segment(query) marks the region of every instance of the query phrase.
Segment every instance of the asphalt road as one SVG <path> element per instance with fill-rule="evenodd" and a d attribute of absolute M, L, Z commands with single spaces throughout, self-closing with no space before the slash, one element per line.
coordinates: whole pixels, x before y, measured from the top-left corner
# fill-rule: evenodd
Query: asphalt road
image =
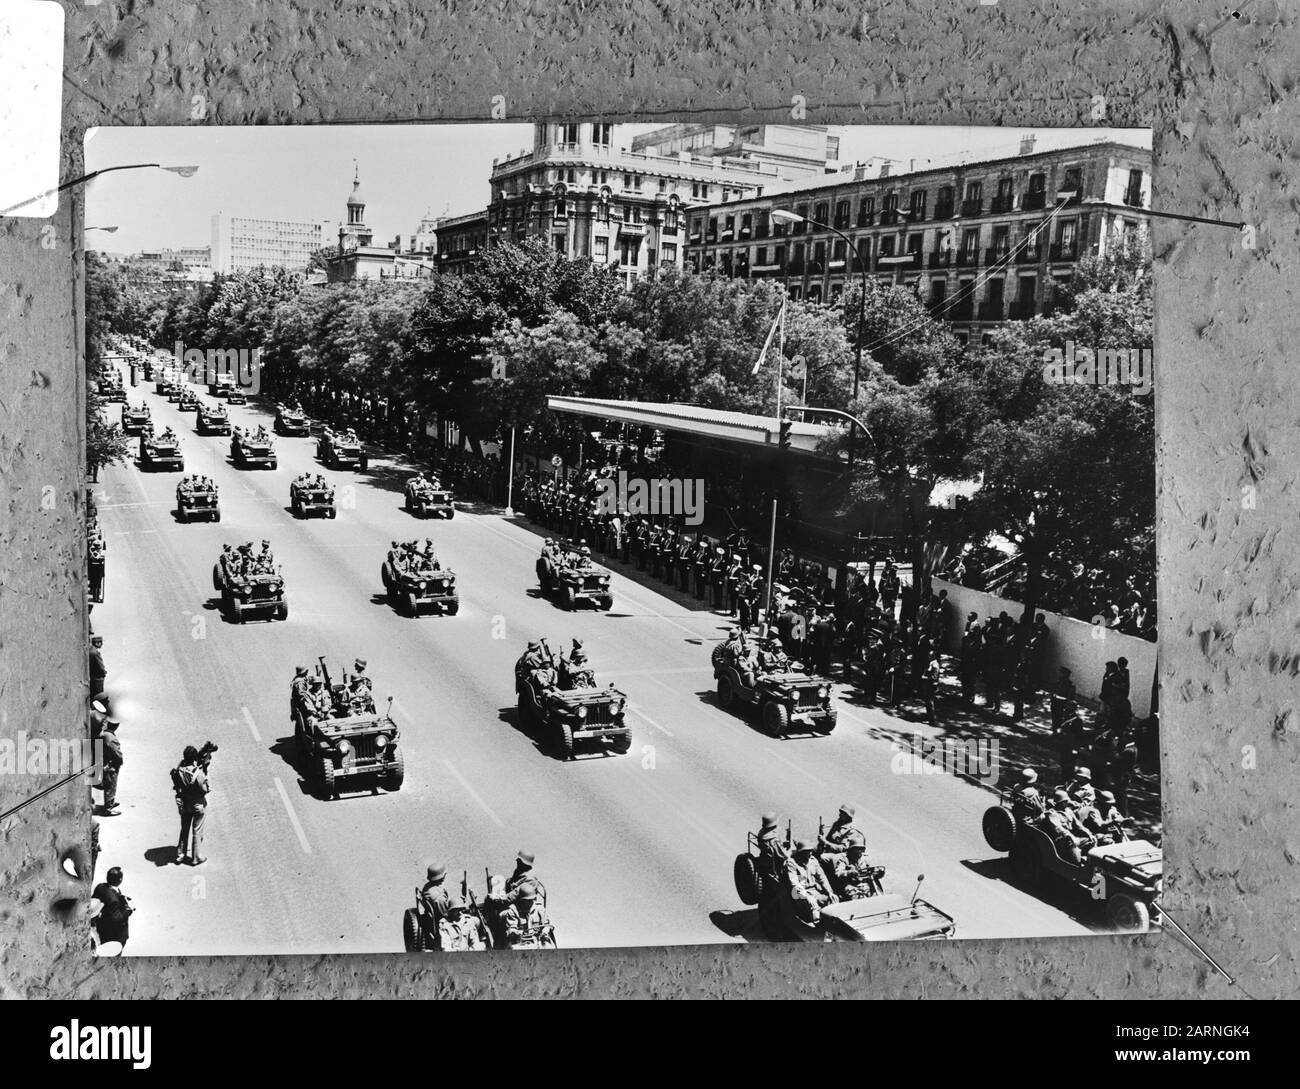
<path fill-rule="evenodd" d="M 830 737 L 771 739 L 750 720 L 713 704 L 709 652 L 727 620 L 616 573 L 613 611 L 568 614 L 537 595 L 533 566 L 541 541 L 535 530 L 494 513 L 463 509 L 453 521 L 417 521 L 400 509 L 404 464 L 375 458 L 367 473 L 327 471 L 315 461 L 315 439 L 280 437 L 278 471 L 239 471 L 227 462 L 228 438 L 196 436 L 193 419 L 142 385 L 127 396 L 148 399 L 158 429 L 170 422 L 181 436 L 186 472 L 204 472 L 220 485 L 223 522 L 182 524 L 174 517 L 176 475 L 116 466 L 102 474 L 99 504 L 108 550 L 107 600 L 91 616 L 104 641 L 110 691 L 123 711 L 122 815 L 102 820 L 98 871 L 121 864 L 136 906 L 128 955 L 401 951 L 401 916 L 431 859 L 445 862 L 457 887 L 463 869 L 481 896 L 485 867 L 508 874 L 518 848 L 534 851 L 561 946 L 638 946 L 736 941 L 748 918 L 732 886 L 732 861 L 765 810 L 793 818 L 795 835 L 815 837 L 819 814 L 829 822 L 841 801 L 854 800 L 872 859 L 887 867 L 886 888 L 907 893 L 924 872 L 924 896 L 956 918 L 959 938 L 1081 934 L 1100 927 L 1084 902 L 1018 888 L 979 830 L 991 794 L 953 775 L 895 774 L 895 751 L 872 728 L 906 726 L 880 710 L 841 705 L 839 725 Z M 407 756 L 403 789 L 318 800 L 295 764 L 287 696 L 295 664 L 313 664 L 319 654 L 338 670 L 365 656 L 380 705 L 390 694 Z M 512 666 L 528 640 L 540 636 L 559 646 L 582 638 L 601 684 L 614 680 L 631 698 L 634 747 L 628 754 L 561 762 L 515 723 Z M 210 572 L 223 542 L 269 539 L 287 580 L 289 620 L 231 625 L 217 610 Z M 399 616 L 383 601 L 380 568 L 391 539 L 432 536 L 443 562 L 457 573 L 462 608 L 456 616 Z M 171 866 L 178 825 L 168 774 L 186 744 L 216 741 L 203 867 Z M 338 518 L 297 522 L 288 511 L 288 482 L 302 470 L 321 471 L 338 487 Z M 236 425 L 271 421 L 263 406 L 230 407 Z"/>

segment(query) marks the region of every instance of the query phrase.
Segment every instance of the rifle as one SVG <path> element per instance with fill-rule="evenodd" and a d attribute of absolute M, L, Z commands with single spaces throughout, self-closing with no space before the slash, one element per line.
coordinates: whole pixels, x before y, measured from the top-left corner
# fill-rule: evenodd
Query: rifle
<path fill-rule="evenodd" d="M 328 668 L 325 662 L 324 656 L 318 656 L 319 668 L 325 682 L 327 690 L 332 691 L 332 683 Z"/>
<path fill-rule="evenodd" d="M 820 855 L 825 845 L 825 831 L 824 818 L 819 814 L 818 843 L 818 854 Z"/>

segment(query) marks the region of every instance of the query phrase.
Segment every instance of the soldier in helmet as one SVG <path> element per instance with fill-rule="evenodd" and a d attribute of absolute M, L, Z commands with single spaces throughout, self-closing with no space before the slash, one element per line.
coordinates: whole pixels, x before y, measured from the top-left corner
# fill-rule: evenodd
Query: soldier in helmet
<path fill-rule="evenodd" d="M 543 904 L 537 901 L 537 889 L 532 881 L 524 881 L 518 888 L 514 900 L 501 917 L 507 946 L 511 948 L 535 948 L 547 943 L 548 939 L 553 943 L 552 929 Z"/>
<path fill-rule="evenodd" d="M 354 660 L 353 675 L 352 680 L 354 684 L 359 684 L 368 690 L 372 688 L 372 680 L 366 675 L 367 663 L 365 659 L 358 658 Z"/>
<path fill-rule="evenodd" d="M 1058 789 L 1054 793 L 1051 805 L 1046 814 L 1045 826 L 1052 839 L 1060 857 L 1077 865 L 1083 865 L 1083 848 L 1093 846 L 1094 838 L 1080 822 L 1073 811 L 1068 793 L 1063 789 Z"/>
<path fill-rule="evenodd" d="M 1037 824 L 1045 815 L 1045 803 L 1036 786 L 1037 772 L 1033 767 L 1025 767 L 1020 774 L 1020 783 L 1012 790 L 1012 813 L 1018 821 L 1031 824 Z"/>
<path fill-rule="evenodd" d="M 883 868 L 873 865 L 866 856 L 865 838 L 857 831 L 847 840 L 843 856 L 837 856 L 834 864 L 836 889 L 841 901 L 855 900 L 875 895 L 879 889 L 879 882 L 884 873 Z"/>
<path fill-rule="evenodd" d="M 447 913 L 447 909 L 450 899 L 450 894 L 445 884 L 446 868 L 443 864 L 430 863 L 426 870 L 427 880 L 420 893 L 422 899 L 428 913 L 431 926 L 436 928 Z"/>
<path fill-rule="evenodd" d="M 546 889 L 534 873 L 535 855 L 522 849 L 517 854 L 515 869 L 504 885 L 504 891 L 507 899 L 513 902 L 525 883 L 531 884 L 536 897 L 544 907 L 546 900 Z"/>
<path fill-rule="evenodd" d="M 812 844 L 806 840 L 798 840 L 794 843 L 792 854 L 786 866 L 786 876 L 797 913 L 805 922 L 815 924 L 820 917 L 821 909 L 838 900 L 824 869 L 814 857 Z"/>
<path fill-rule="evenodd" d="M 441 951 L 470 951 L 485 948 L 477 918 L 466 912 L 464 900 L 454 895 L 449 897 L 445 907 L 445 914 L 438 922 L 438 946 Z"/>
<path fill-rule="evenodd" d="M 855 808 L 850 802 L 844 802 L 840 807 L 836 818 L 824 834 L 819 833 L 818 842 L 818 856 L 828 861 L 846 852 L 849 842 L 856 837 L 861 837 L 862 833 L 854 826 Z"/>
<path fill-rule="evenodd" d="M 758 654 L 758 672 L 764 674 L 785 672 L 789 667 L 789 660 L 784 651 L 780 638 L 773 636 Z"/>
<path fill-rule="evenodd" d="M 309 671 L 306 666 L 300 665 L 295 668 L 295 677 L 291 684 L 291 719 L 295 717 L 295 712 L 301 708 L 305 711 L 309 696 Z"/>

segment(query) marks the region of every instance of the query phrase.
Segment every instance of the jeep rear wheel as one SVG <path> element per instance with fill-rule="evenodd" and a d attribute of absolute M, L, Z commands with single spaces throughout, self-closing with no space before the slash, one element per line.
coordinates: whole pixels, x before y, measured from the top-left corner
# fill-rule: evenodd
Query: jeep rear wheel
<path fill-rule="evenodd" d="M 331 758 L 327 757 L 321 757 L 319 763 L 319 784 L 321 797 L 326 800 L 336 797 L 335 780 L 335 770 Z"/>
<path fill-rule="evenodd" d="M 725 673 L 718 678 L 718 700 L 720 705 L 724 708 L 730 708 L 733 704 L 735 700 L 735 689 L 734 684 L 729 674 Z"/>
<path fill-rule="evenodd" d="M 995 851 L 1006 852 L 1011 850 L 1016 838 L 1015 820 L 1011 813 L 1001 806 L 993 806 L 986 810 L 982 819 L 982 829 L 986 842 Z"/>
<path fill-rule="evenodd" d="M 762 721 L 766 732 L 775 737 L 780 737 L 784 736 L 789 726 L 789 714 L 785 705 L 774 700 L 766 703 L 762 711 Z"/>
<path fill-rule="evenodd" d="M 757 868 L 755 859 L 747 853 L 738 855 L 735 859 L 733 867 L 734 882 L 737 894 L 743 904 L 750 906 L 758 904 L 762 894 L 762 877 Z"/>
<path fill-rule="evenodd" d="M 1140 933 L 1144 933 L 1150 930 L 1150 913 L 1147 904 L 1127 893 L 1119 892 L 1110 897 L 1106 905 L 1106 915 L 1108 923 L 1117 931 Z"/>
<path fill-rule="evenodd" d="M 576 595 L 573 587 L 566 585 L 563 589 L 562 597 L 563 605 L 566 611 L 573 611 L 576 603 Z"/>
<path fill-rule="evenodd" d="M 414 908 L 409 908 L 404 911 L 403 922 L 403 941 L 405 950 L 408 954 L 422 951 L 423 943 L 423 935 L 418 911 Z"/>
<path fill-rule="evenodd" d="M 222 591 L 222 583 L 220 579 L 220 574 L 219 565 L 214 565 L 212 575 L 213 588 L 218 591 Z"/>

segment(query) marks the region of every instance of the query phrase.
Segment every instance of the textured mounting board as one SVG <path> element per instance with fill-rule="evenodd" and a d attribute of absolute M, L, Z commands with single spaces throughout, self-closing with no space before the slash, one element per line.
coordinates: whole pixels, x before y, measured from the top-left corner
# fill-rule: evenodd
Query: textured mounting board
<path fill-rule="evenodd" d="M 281 2 L 122 11 L 110 4 L 68 7 L 62 177 L 79 175 L 83 131 L 99 123 L 182 124 L 308 123 L 580 114 L 618 106 L 618 120 L 690 113 L 785 119 L 802 107 L 809 121 L 833 123 L 1098 124 L 1154 127 L 1157 208 L 1252 223 L 1257 247 L 1247 250 L 1235 229 L 1154 221 L 1157 294 L 1161 644 L 1167 907 L 1240 983 L 1236 989 L 1173 937 L 824 949 L 766 947 L 566 953 L 514 959 L 344 958 L 91 962 L 51 905 L 82 890 L 59 869 L 61 852 L 87 840 L 86 791 L 57 791 L 0 825 L 0 995 L 40 997 L 586 995 L 1173 997 L 1295 994 L 1300 987 L 1290 910 L 1299 848 L 1285 818 L 1296 776 L 1294 591 L 1299 580 L 1293 499 L 1300 456 L 1291 345 L 1297 342 L 1295 210 L 1287 189 L 1296 171 L 1293 16 L 1263 4 L 1230 21 L 1215 4 L 1077 5 L 931 0 L 878 11 L 847 4 L 747 8 L 631 1 L 559 23 L 550 4 L 443 3 L 423 10 L 397 0 L 325 6 Z M 72 198 L 46 220 L 0 219 L 0 734 L 47 731 L 81 717 L 86 665 L 82 575 L 86 553 L 73 498 L 81 486 L 80 257 L 81 199 Z"/>

